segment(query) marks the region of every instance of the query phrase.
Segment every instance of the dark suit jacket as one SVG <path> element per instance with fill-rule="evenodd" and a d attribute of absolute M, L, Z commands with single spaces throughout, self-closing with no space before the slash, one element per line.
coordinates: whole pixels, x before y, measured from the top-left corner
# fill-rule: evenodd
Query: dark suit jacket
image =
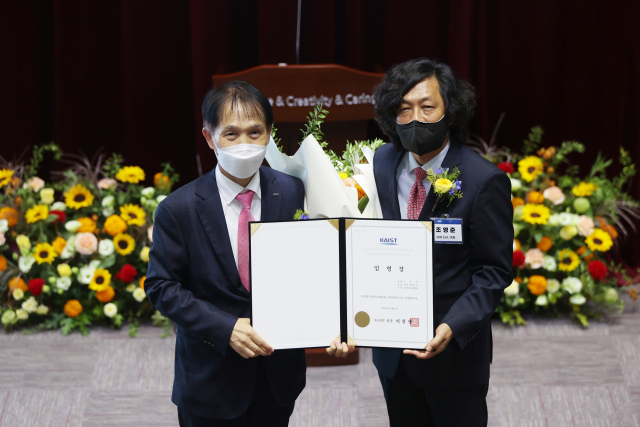
<path fill-rule="evenodd" d="M 428 360 L 418 360 L 413 356 L 403 359 L 412 380 L 423 387 L 438 388 L 463 388 L 488 382 L 490 365 L 492 358 L 492 337 L 490 320 L 503 294 L 503 290 L 512 282 L 512 244 L 514 236 L 512 221 L 513 210 L 510 200 L 510 181 L 505 173 L 488 161 L 464 146 L 452 143 L 441 168 L 459 167 L 463 196 L 449 205 L 441 200 L 432 213 L 436 198 L 432 185 L 419 219 L 425 220 L 447 214 L 452 218 L 463 218 L 463 244 L 434 244 L 433 266 L 434 270 L 434 324 L 447 323 L 453 331 L 454 339 L 442 353 Z M 378 149 L 374 158 L 374 174 L 384 219 L 401 219 L 397 194 L 396 170 L 406 151 L 396 151 L 392 144 L 385 144 Z M 394 377 L 403 350 L 394 349 L 373 349 L 373 361 L 380 373 L 389 378 Z"/>
<path fill-rule="evenodd" d="M 250 296 L 241 282 L 232 251 L 214 170 L 174 192 L 158 205 L 155 216 L 153 242 L 145 285 L 146 294 L 151 302 L 160 312 L 178 325 L 175 358 L 175 373 L 172 401 L 181 409 L 203 417 L 227 419 L 238 417 L 246 411 L 252 397 L 257 371 L 258 358 L 244 359 L 228 345 L 231 333 L 238 318 L 251 317 Z M 261 221 L 292 220 L 297 209 L 303 208 L 304 189 L 301 180 L 261 166 Z M 306 365 L 304 350 L 277 350 L 270 356 L 262 358 L 275 399 L 282 407 L 292 404 L 305 386 Z"/>

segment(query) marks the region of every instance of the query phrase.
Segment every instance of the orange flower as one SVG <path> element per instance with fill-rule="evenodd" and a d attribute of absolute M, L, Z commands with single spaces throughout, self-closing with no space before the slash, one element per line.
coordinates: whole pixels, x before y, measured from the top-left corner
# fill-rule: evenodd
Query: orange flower
<path fill-rule="evenodd" d="M 97 292 L 96 293 L 96 297 L 100 302 L 107 303 L 113 300 L 114 296 L 115 296 L 115 292 L 112 286 L 108 286 L 105 290 Z"/>
<path fill-rule="evenodd" d="M 18 213 L 15 208 L 9 207 L 4 207 L 0 209 L 0 219 L 5 219 L 8 221 L 8 225 L 9 227 L 13 227 L 17 224 L 18 220 Z"/>
<path fill-rule="evenodd" d="M 166 190 L 170 189 L 172 184 L 168 176 L 164 175 L 160 172 L 159 172 L 154 175 L 154 185 L 160 190 Z"/>
<path fill-rule="evenodd" d="M 144 275 L 144 277 L 143 275 L 139 281 L 139 287 L 143 289 L 144 291 L 144 283 L 146 279 L 146 275 Z"/>
<path fill-rule="evenodd" d="M 88 217 L 84 217 L 77 219 L 81 224 L 81 225 L 77 232 L 81 233 L 85 232 L 92 233 L 96 230 L 96 222 L 92 219 Z"/>
<path fill-rule="evenodd" d="M 543 203 L 545 199 L 542 193 L 535 191 L 531 191 L 528 195 L 528 202 L 531 203 L 535 204 L 539 204 Z"/>
<path fill-rule="evenodd" d="M 21 289 L 23 291 L 27 291 L 28 287 L 26 283 L 22 278 L 14 277 L 9 281 L 8 285 L 10 292 L 12 292 L 17 288 Z"/>
<path fill-rule="evenodd" d="M 616 239 L 618 237 L 618 233 L 614 226 L 612 225 L 607 224 L 606 228 L 604 230 L 608 232 L 612 238 L 612 239 Z"/>
<path fill-rule="evenodd" d="M 555 147 L 551 147 L 547 148 L 542 148 L 537 151 L 537 154 L 542 157 L 546 160 L 550 160 L 556 153 L 556 151 Z"/>
<path fill-rule="evenodd" d="M 593 261 L 594 255 L 593 251 L 591 254 L 585 256 L 584 259 L 585 263 L 587 263 L 588 264 L 592 259 Z"/>
<path fill-rule="evenodd" d="M 581 256 L 587 251 L 587 247 L 585 246 L 580 246 L 576 251 L 577 254 Z"/>
<path fill-rule="evenodd" d="M 521 284 L 523 280 L 521 277 L 517 277 L 513 279 L 518 283 Z"/>
<path fill-rule="evenodd" d="M 358 200 L 359 200 L 366 195 L 366 194 L 360 185 L 356 185 L 356 187 L 358 194 Z"/>
<path fill-rule="evenodd" d="M 541 250 L 543 252 L 547 252 L 553 245 L 552 241 L 548 236 L 544 236 L 537 244 L 537 248 Z"/>
<path fill-rule="evenodd" d="M 51 243 L 55 251 L 58 255 L 61 255 L 67 243 L 65 239 L 60 236 L 57 236 L 55 240 Z"/>
<path fill-rule="evenodd" d="M 630 295 L 633 300 L 637 300 L 638 298 L 638 290 L 634 288 L 632 288 L 628 290 L 629 295 Z"/>
<path fill-rule="evenodd" d="M 20 207 L 23 201 L 22 197 L 18 196 L 15 199 L 15 201 L 16 207 Z"/>
<path fill-rule="evenodd" d="M 0 272 L 3 271 L 5 271 L 7 268 L 7 261 L 5 257 L 1 255 L 0 256 Z"/>
<path fill-rule="evenodd" d="M 543 276 L 538 275 L 534 275 L 529 278 L 528 288 L 531 294 L 538 296 L 545 292 L 547 285 L 547 279 Z"/>
<path fill-rule="evenodd" d="M 525 203 L 525 202 L 522 198 L 516 197 L 511 200 L 514 210 L 517 206 L 524 205 Z"/>
<path fill-rule="evenodd" d="M 123 233 L 127 230 L 127 225 L 124 219 L 118 215 L 113 215 L 109 216 L 105 222 L 104 227 L 107 233 L 113 236 Z"/>
<path fill-rule="evenodd" d="M 79 316 L 82 312 L 83 308 L 81 304 L 78 300 L 72 299 L 74 300 L 68 300 L 64 307 L 64 311 L 67 316 L 70 317 L 75 317 Z"/>
<path fill-rule="evenodd" d="M 521 248 L 521 243 L 518 239 L 514 239 L 515 244 L 515 248 L 514 252 L 520 250 Z"/>

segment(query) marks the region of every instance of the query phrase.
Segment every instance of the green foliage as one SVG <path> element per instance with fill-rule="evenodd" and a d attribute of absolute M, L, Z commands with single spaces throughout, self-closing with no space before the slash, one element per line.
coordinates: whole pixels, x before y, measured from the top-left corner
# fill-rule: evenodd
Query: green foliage
<path fill-rule="evenodd" d="M 139 331 L 139 324 L 137 320 L 133 320 L 129 322 L 128 327 L 128 333 L 131 338 L 135 338 L 137 335 Z"/>
<path fill-rule="evenodd" d="M 309 213 L 300 209 L 298 209 L 294 215 L 294 220 L 299 220 L 308 219 L 309 217 Z M 303 215 L 307 217 L 303 218 Z"/>
<path fill-rule="evenodd" d="M 53 142 L 34 147 L 32 157 L 29 165 L 25 166 L 24 170 L 24 174 L 23 178 L 26 180 L 36 175 L 39 167 L 44 158 L 44 153 L 48 152 L 52 153 L 55 160 L 60 160 L 62 153 L 58 145 Z"/>
<path fill-rule="evenodd" d="M 172 186 L 178 182 L 179 182 L 180 176 L 170 164 L 170 162 L 165 162 L 167 163 L 161 163 L 161 166 L 163 169 L 161 173 L 169 178 Z"/>
<path fill-rule="evenodd" d="M 170 322 L 168 318 L 163 316 L 157 309 L 152 316 L 152 322 L 153 326 L 158 327 L 163 327 L 163 332 L 160 338 L 165 338 L 170 335 L 171 330 L 171 326 Z"/>
<path fill-rule="evenodd" d="M 112 155 L 106 160 L 104 165 L 103 170 L 105 174 L 108 178 L 114 178 L 117 173 L 121 168 L 124 160 L 122 155 L 116 153 L 112 153 Z"/>
<path fill-rule="evenodd" d="M 321 147 L 324 148 L 328 145 L 324 140 L 324 135 L 321 129 L 321 125 L 329 112 L 323 109 L 322 103 L 318 103 L 312 112 L 310 112 L 307 118 L 309 123 L 305 124 L 305 128 L 303 131 L 303 140 L 310 135 L 313 135 Z"/>
<path fill-rule="evenodd" d="M 363 213 L 369 201 L 369 197 L 366 195 L 364 195 L 360 200 L 358 203 L 358 208 L 361 214 L 362 213 Z"/>
<path fill-rule="evenodd" d="M 524 157 L 530 155 L 534 153 L 541 142 L 542 137 L 544 133 L 543 129 L 539 126 L 535 126 L 530 130 L 532 131 L 528 134 L 528 138 L 523 141 L 524 146 L 522 152 Z"/>
<path fill-rule="evenodd" d="M 281 144 L 281 138 L 276 138 L 277 128 L 275 128 L 275 124 L 272 124 L 272 127 L 271 136 L 280 152 L 283 152 L 283 148 Z"/>
<path fill-rule="evenodd" d="M 511 310 L 500 313 L 500 317 L 503 323 L 508 324 L 511 326 L 516 326 L 514 325 L 522 326 L 526 325 L 526 321 L 523 319 L 518 310 Z"/>

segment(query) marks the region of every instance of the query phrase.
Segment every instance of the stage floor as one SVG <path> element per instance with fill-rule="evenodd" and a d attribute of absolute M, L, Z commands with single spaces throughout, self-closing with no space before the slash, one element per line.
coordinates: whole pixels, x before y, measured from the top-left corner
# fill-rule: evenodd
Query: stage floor
<path fill-rule="evenodd" d="M 123 425 L 177 427 L 176 407 L 170 401 L 173 372 L 175 335 L 161 340 L 161 329 L 143 326 L 136 340 L 129 338 L 126 331 L 94 330 L 87 338 L 76 334 L 64 338 L 59 332 L 30 335 L 0 333 L 0 427 L 47 426 L 119 427 Z M 494 321 L 494 357 L 488 401 L 490 426 L 640 426 L 640 301 L 629 301 L 624 314 L 608 316 L 602 323 L 594 322 L 589 330 L 582 330 L 567 320 L 529 319 L 529 326 L 510 329 Z M 291 427 L 312 426 L 387 426 L 388 422 L 381 388 L 371 358 L 371 349 L 362 349 L 360 364 L 351 366 L 309 368 L 306 388 L 298 400 L 290 423 Z"/>

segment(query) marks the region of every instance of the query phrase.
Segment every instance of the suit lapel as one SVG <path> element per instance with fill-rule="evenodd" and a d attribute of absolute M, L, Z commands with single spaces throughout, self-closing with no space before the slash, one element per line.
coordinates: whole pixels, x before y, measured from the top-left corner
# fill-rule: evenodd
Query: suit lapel
<path fill-rule="evenodd" d="M 280 220 L 280 211 L 282 196 L 276 181 L 276 175 L 272 173 L 270 169 L 263 166 L 260 169 L 261 204 L 261 221 L 273 221 Z"/>
<path fill-rule="evenodd" d="M 441 168 L 451 170 L 461 164 L 462 160 L 463 149 L 462 145 L 455 143 L 451 140 L 449 150 L 442 163 Z M 430 219 L 434 214 L 433 210 L 437 197 L 434 191 L 434 187 L 432 184 L 428 195 L 422 210 L 419 216 L 419 220 L 425 221 Z M 436 211 L 447 204 L 441 199 L 436 208 Z"/>
<path fill-rule="evenodd" d="M 380 174 L 380 179 L 376 179 L 376 183 L 383 211 L 383 217 L 386 219 L 401 219 L 401 214 L 399 206 L 398 195 L 397 169 L 406 152 L 405 150 L 397 151 L 391 148 L 390 155 L 383 157 L 381 163 L 376 164 L 376 169 L 379 168 Z M 374 164 L 377 163 L 374 158 Z"/>
<path fill-rule="evenodd" d="M 196 187 L 196 194 L 205 200 L 197 207 L 196 211 L 201 222 L 218 258 L 232 283 L 243 292 L 248 293 L 241 282 L 237 267 L 234 258 L 228 231 L 220 197 L 215 177 L 215 169 L 208 173 L 205 180 L 201 180 Z"/>

